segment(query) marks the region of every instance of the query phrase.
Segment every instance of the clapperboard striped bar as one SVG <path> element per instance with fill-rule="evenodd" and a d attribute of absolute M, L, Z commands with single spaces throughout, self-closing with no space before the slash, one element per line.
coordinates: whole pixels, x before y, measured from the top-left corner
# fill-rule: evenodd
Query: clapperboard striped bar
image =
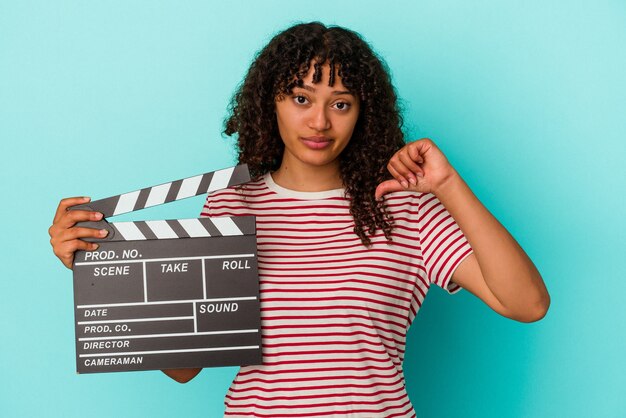
<path fill-rule="evenodd" d="M 114 233 L 109 241 L 119 241 L 187 238 L 233 236 L 239 236 L 255 233 L 255 227 L 254 218 L 250 217 L 220 217 L 216 218 L 204 218 L 169 220 L 141 221 L 119 222 L 109 223 Z"/>
<path fill-rule="evenodd" d="M 250 180 L 249 174 L 246 164 L 232 167 L 146 188 L 118 195 L 92 202 L 86 205 L 81 205 L 102 213 L 106 217 L 114 216 L 191 197 L 240 184 Z"/>
<path fill-rule="evenodd" d="M 77 206 L 72 209 L 98 210 L 106 216 L 101 222 L 83 223 L 91 227 L 108 229 L 109 235 L 98 241 L 99 249 L 89 252 L 77 251 L 74 262 L 74 286 L 77 372 L 84 373 L 258 364 L 261 360 L 260 315 L 255 221 L 254 217 L 233 217 L 119 222 L 108 223 L 107 217 L 129 212 L 239 184 L 250 179 L 246 166 L 238 166 L 127 193 Z"/>

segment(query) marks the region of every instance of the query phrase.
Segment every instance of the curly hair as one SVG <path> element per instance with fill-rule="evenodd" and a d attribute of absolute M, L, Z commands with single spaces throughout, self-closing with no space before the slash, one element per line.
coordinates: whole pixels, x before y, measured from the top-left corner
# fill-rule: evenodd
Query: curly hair
<path fill-rule="evenodd" d="M 318 83 L 321 78 L 321 67 L 327 62 L 331 69 L 329 85 L 335 84 L 335 70 L 344 86 L 360 100 L 360 112 L 350 141 L 339 157 L 341 179 L 350 202 L 350 212 L 354 219 L 354 231 L 366 247 L 371 244 L 370 238 L 379 228 L 390 241 L 393 222 L 384 202 L 375 200 L 375 189 L 380 182 L 390 178 L 386 165 L 395 152 L 403 146 L 402 118 L 398 108 L 397 99 L 386 65 L 356 32 L 337 26 L 326 26 L 318 22 L 294 25 L 278 34 L 259 52 L 231 101 L 224 131 L 227 136 L 237 135 L 238 158 L 240 164 L 247 163 L 253 179 L 279 169 L 284 151 L 284 145 L 279 134 L 275 111 L 275 99 L 291 94 L 294 87 L 301 87 L 312 63 L 314 67 L 313 82 Z"/>

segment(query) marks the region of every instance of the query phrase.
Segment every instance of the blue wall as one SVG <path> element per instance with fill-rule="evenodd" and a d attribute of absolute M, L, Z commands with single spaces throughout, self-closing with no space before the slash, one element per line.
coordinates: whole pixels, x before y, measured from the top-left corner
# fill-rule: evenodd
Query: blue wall
<path fill-rule="evenodd" d="M 75 375 L 71 273 L 51 254 L 47 232 L 60 197 L 86 194 L 99 198 L 233 164 L 232 145 L 219 134 L 227 103 L 255 53 L 277 31 L 296 21 L 320 20 L 349 27 L 363 34 L 388 63 L 404 106 L 409 138 L 428 136 L 436 141 L 486 205 L 507 226 L 537 264 L 552 296 L 548 317 L 537 323 L 523 325 L 499 316 L 466 291 L 452 297 L 434 288 L 410 331 L 406 367 L 409 392 L 420 418 L 457 417 L 626 417 L 626 360 L 624 239 L 626 106 L 626 3 L 622 1 L 411 1 L 381 2 L 320 0 L 308 3 L 289 2 L 17 1 L 0 1 L 0 137 L 2 165 L 0 321 L 2 328 L 0 368 L 0 417 L 124 417 L 221 417 L 223 397 L 236 368 L 208 369 L 188 385 L 179 385 L 157 372 Z M 193 218 L 200 211 L 202 197 L 136 214 L 127 219 Z"/>

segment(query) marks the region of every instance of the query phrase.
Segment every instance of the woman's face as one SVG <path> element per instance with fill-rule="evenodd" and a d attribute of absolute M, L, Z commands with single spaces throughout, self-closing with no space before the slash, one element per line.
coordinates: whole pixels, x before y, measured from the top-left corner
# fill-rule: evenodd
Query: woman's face
<path fill-rule="evenodd" d="M 285 151 L 283 157 L 283 163 L 287 162 L 292 165 L 299 164 L 319 167 L 331 164 L 338 165 L 338 157 L 350 140 L 359 114 L 359 103 L 358 98 L 351 94 L 343 85 L 340 77 L 336 75 L 333 87 L 328 85 L 330 68 L 328 64 L 322 66 L 322 76 L 320 81 L 314 85 L 313 80 L 314 68 L 312 64 L 309 72 L 303 80 L 303 87 L 295 87 L 291 95 L 286 95 L 276 102 L 276 113 L 279 132 L 285 145 Z"/>

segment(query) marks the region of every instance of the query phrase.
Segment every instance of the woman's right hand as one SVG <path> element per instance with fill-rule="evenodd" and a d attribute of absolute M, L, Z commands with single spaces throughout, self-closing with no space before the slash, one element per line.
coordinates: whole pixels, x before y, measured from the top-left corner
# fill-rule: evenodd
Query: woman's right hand
<path fill-rule="evenodd" d="M 71 269 L 74 258 L 75 251 L 80 250 L 92 251 L 98 249 L 98 244 L 84 241 L 80 238 L 103 238 L 108 234 L 105 229 L 100 230 L 92 228 L 80 227 L 75 226 L 77 222 L 94 221 L 100 221 L 104 216 L 98 212 L 79 210 L 69 210 L 70 207 L 75 205 L 84 204 L 91 200 L 87 197 L 73 197 L 60 200 L 52 225 L 49 229 L 50 241 L 54 253 L 67 268 Z"/>

